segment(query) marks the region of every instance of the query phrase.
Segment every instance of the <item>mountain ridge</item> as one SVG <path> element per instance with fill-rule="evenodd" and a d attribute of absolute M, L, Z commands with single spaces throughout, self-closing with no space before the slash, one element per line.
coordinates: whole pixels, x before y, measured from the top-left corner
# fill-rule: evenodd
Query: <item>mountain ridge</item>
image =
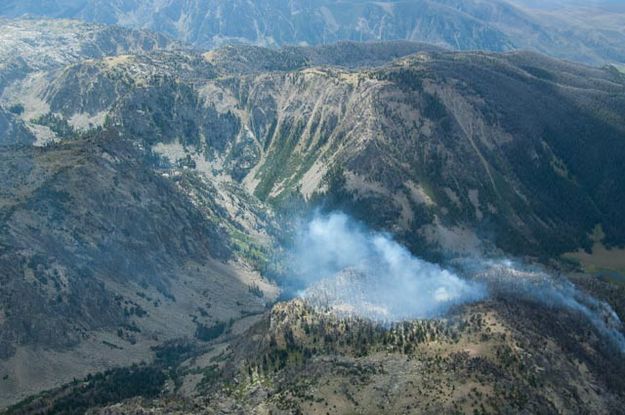
<path fill-rule="evenodd" d="M 542 10 L 520 2 L 494 0 L 484 1 L 430 0 L 408 1 L 402 0 L 378 2 L 366 0 L 343 2 L 316 0 L 312 2 L 264 0 L 260 2 L 248 2 L 241 0 L 225 3 L 207 0 L 195 0 L 183 3 L 143 0 L 104 2 L 77 0 L 61 3 L 49 1 L 44 4 L 12 0 L 0 9 L 0 16 L 17 17 L 25 15 L 80 18 L 84 20 L 160 31 L 172 37 L 201 48 L 220 46 L 229 43 L 250 43 L 266 46 L 333 43 L 340 40 L 408 40 L 432 43 L 449 49 L 503 51 L 515 49 L 530 49 L 561 58 L 596 64 L 625 63 L 625 53 L 621 45 L 625 35 L 619 30 L 624 20 L 623 11 L 604 12 L 599 1 L 596 5 L 583 5 L 567 3 L 566 7 L 551 0 L 554 10 Z M 585 19 L 578 16 L 592 16 L 593 20 Z"/>
<path fill-rule="evenodd" d="M 5 106 L 24 105 L 23 121 L 31 128 L 45 128 L 60 139 L 55 132 L 74 134 L 85 127 L 80 119 L 100 120 L 90 128 L 113 128 L 171 163 L 188 156 L 205 172 L 229 175 L 263 200 L 278 204 L 292 197 L 308 199 L 325 194 L 326 202 L 339 194 L 344 199 L 331 202 L 356 213 L 366 205 L 380 214 L 378 226 L 418 236 L 414 245 L 440 240 L 449 226 L 457 230 L 485 227 L 486 233 L 509 234 L 510 241 L 492 242 L 510 252 L 523 245 L 527 255 L 550 249 L 559 254 L 592 244 L 588 236 L 599 222 L 608 230 L 606 244 L 623 244 L 614 197 L 618 198 L 619 155 L 622 151 L 623 118 L 618 109 L 625 105 L 620 95 L 625 79 L 618 71 L 562 62 L 531 53 L 446 52 L 418 44 L 392 43 L 376 50 L 381 44 L 345 44 L 313 50 L 290 48 L 277 51 L 248 46 L 230 47 L 204 54 L 191 51 L 159 52 L 79 63 L 50 74 L 45 86 L 18 84 L 5 93 Z M 574 198 L 579 212 L 566 212 L 558 208 L 559 197 Z M 545 189 L 546 176 L 562 194 L 553 199 Z M 379 61 L 378 53 L 390 62 L 376 68 L 357 65 Z M 605 170 L 600 173 L 593 168 L 599 159 Z M 569 229 L 570 239 L 563 239 L 562 227 Z M 474 167 L 469 175 L 463 169 L 467 162 Z M 470 244 L 485 238 L 468 235 Z M 613 149 L 610 155 L 602 151 L 607 145 Z M 332 56 L 319 58 L 316 50 Z M 391 204 L 381 202 L 390 196 Z"/>

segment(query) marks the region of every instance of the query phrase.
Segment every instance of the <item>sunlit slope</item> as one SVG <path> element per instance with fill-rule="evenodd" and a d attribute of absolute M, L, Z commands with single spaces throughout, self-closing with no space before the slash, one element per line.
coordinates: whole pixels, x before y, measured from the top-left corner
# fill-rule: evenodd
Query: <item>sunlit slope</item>
<path fill-rule="evenodd" d="M 44 148 L 26 147 L 21 149 L 5 147 L 0 151 L 0 230 L 0 368 L 3 378 L 0 393 L 0 405 L 4 406 L 32 394 L 108 368 L 151 360 L 154 354 L 151 348 L 173 339 L 202 337 L 209 328 L 237 318 L 246 313 L 259 313 L 275 294 L 275 288 L 260 277 L 239 247 L 243 243 L 236 232 L 255 235 L 244 228 L 256 218 L 253 203 L 237 192 L 189 174 L 179 176 L 175 182 L 156 174 L 143 163 L 141 155 L 127 143 L 86 141 Z M 231 204 L 241 204 L 239 219 L 228 214 Z M 260 246 L 263 240 L 259 233 L 254 242 Z"/>
<path fill-rule="evenodd" d="M 93 129 L 112 129 L 143 147 L 158 165 L 182 163 L 205 174 L 223 174 L 240 182 L 252 193 L 278 207 L 300 199 L 345 209 L 366 222 L 397 233 L 410 247 L 439 246 L 455 252 L 469 252 L 496 247 L 519 254 L 550 256 L 591 246 L 590 234 L 597 224 L 603 224 L 608 247 L 625 242 L 621 208 L 624 189 L 622 160 L 625 150 L 624 76 L 614 69 L 584 67 L 528 53 L 493 54 L 440 52 L 418 44 L 360 45 L 345 43 L 331 48 L 270 50 L 253 47 L 227 48 L 208 53 L 168 52 L 91 61 L 43 75 L 49 82 L 16 84 L 5 93 L 4 106 L 24 105 L 21 118 L 41 142 L 79 136 Z M 380 62 L 417 51 L 383 66 Z"/>

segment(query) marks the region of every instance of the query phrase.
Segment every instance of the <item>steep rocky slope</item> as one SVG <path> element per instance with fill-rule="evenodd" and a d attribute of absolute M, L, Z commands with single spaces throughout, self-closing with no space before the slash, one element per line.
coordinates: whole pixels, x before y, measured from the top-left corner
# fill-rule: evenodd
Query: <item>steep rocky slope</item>
<path fill-rule="evenodd" d="M 213 47 L 228 43 L 253 43 L 265 46 L 279 46 L 289 44 L 314 44 L 331 43 L 341 40 L 408 40 L 432 43 L 452 49 L 502 51 L 517 49 L 530 49 L 558 57 L 594 64 L 625 62 L 624 35 L 621 29 L 625 13 L 608 2 L 560 2 L 553 0 L 541 2 L 538 8 L 528 1 L 476 0 L 393 0 L 381 1 L 359 0 L 342 1 L 322 0 L 307 1 L 293 0 L 232 1 L 198 0 L 187 1 L 123 0 L 110 1 L 74 0 L 60 2 L 52 0 L 42 1 L 7 0 L 0 7 L 0 15 L 18 17 L 23 15 L 74 18 L 97 22 L 155 30 L 200 47 Z"/>
<path fill-rule="evenodd" d="M 4 106 L 24 106 L 21 119 L 44 138 L 74 137 L 93 129 L 113 129 L 137 142 L 163 164 L 188 160 L 191 167 L 209 174 L 225 174 L 240 182 L 261 199 L 280 206 L 302 200 L 348 211 L 370 224 L 392 231 L 414 249 L 468 252 L 498 248 L 517 254 L 548 257 L 591 245 L 589 235 L 598 223 L 606 230 L 606 244 L 622 245 L 625 241 L 621 210 L 623 190 L 621 161 L 625 152 L 624 76 L 611 68 L 598 69 L 556 61 L 530 53 L 489 54 L 441 52 L 418 44 L 358 45 L 346 43 L 329 48 L 288 48 L 276 51 L 253 47 L 226 48 L 202 55 L 194 52 L 167 52 L 83 62 L 46 74 L 47 83 L 16 83 L 3 95 Z M 422 51 L 376 68 L 366 66 L 417 50 Z"/>
<path fill-rule="evenodd" d="M 261 230 L 269 228 L 267 212 L 257 211 L 251 199 L 233 188 L 179 170 L 174 180 L 155 174 L 144 165 L 141 154 L 124 142 L 102 138 L 40 149 L 34 147 L 6 148 L 1 151 L 0 230 L 0 370 L 3 376 L 0 401 L 4 405 L 27 395 L 115 365 L 151 360 L 152 348 L 170 339 L 204 337 L 211 327 L 221 327 L 244 314 L 260 312 L 277 291 L 255 271 L 250 249 L 267 245 L 269 236 Z M 252 244 L 239 235 L 255 238 Z"/>

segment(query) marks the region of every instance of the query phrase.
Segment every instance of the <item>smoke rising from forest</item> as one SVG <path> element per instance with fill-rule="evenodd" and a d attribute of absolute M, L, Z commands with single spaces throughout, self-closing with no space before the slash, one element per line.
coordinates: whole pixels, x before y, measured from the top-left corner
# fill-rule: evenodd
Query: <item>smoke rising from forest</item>
<path fill-rule="evenodd" d="M 625 338 L 622 333 L 622 323 L 611 307 L 578 289 L 568 279 L 553 276 L 539 268 L 507 259 L 466 258 L 455 262 L 453 270 L 417 258 L 387 234 L 369 230 L 343 213 L 336 212 L 326 215 L 318 214 L 300 227 L 291 256 L 291 268 L 297 270 L 295 276 L 304 288 L 299 294 L 312 305 L 341 314 L 368 318 L 382 322 L 394 322 L 410 319 L 433 318 L 443 316 L 451 307 L 495 297 L 515 298 L 535 302 L 543 306 L 561 308 L 580 313 L 600 332 L 614 341 L 625 352 Z"/>

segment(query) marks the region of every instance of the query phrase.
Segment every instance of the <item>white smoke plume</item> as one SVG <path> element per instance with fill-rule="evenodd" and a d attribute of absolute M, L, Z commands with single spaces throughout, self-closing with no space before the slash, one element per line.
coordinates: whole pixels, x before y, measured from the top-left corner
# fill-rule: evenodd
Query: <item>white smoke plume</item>
<path fill-rule="evenodd" d="M 462 266 L 472 279 L 486 284 L 491 295 L 525 300 L 535 302 L 547 307 L 568 309 L 579 313 L 589 320 L 592 325 L 601 333 L 612 340 L 625 353 L 625 337 L 622 332 L 624 326 L 618 316 L 608 304 L 598 300 L 580 290 L 568 279 L 551 275 L 539 267 L 525 265 L 519 262 L 508 259 L 492 260 L 468 260 L 464 259 Z"/>
<path fill-rule="evenodd" d="M 371 232 L 351 220 L 344 213 L 334 213 L 327 216 L 317 216 L 304 226 L 297 240 L 294 255 L 293 269 L 298 270 L 298 276 L 308 288 L 301 293 L 312 304 L 337 311 L 389 322 L 411 319 L 436 317 L 442 315 L 452 306 L 482 299 L 487 295 L 482 283 L 463 280 L 457 275 L 434 264 L 423 261 L 411 255 L 408 250 L 384 234 Z"/>
<path fill-rule="evenodd" d="M 590 321 L 599 332 L 611 339 L 621 350 L 625 351 L 625 338 L 622 333 L 623 326 L 617 315 L 608 304 L 597 300 L 577 288 L 566 278 L 553 276 L 541 269 L 508 259 L 492 260 L 477 258 L 459 260 L 452 264 L 455 271 L 418 259 L 388 235 L 368 230 L 342 213 L 333 213 L 325 216 L 316 215 L 308 222 L 302 225 L 292 252 L 291 266 L 304 289 L 299 294 L 314 306 L 345 315 L 358 316 L 389 323 L 405 320 L 438 317 L 443 315 L 453 306 L 477 301 L 494 296 L 532 301 L 548 307 L 561 308 L 578 312 Z"/>

